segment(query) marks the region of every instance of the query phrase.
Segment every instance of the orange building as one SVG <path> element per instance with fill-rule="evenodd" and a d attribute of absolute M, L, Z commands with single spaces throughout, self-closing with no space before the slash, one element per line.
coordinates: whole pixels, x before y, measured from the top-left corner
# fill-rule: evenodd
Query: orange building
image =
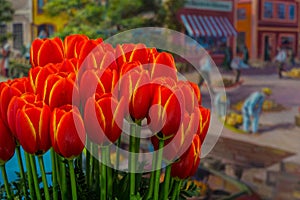
<path fill-rule="evenodd" d="M 297 20 L 299 17 L 299 2 L 296 0 L 239 0 L 237 7 L 237 22 L 236 27 L 238 32 L 237 43 L 238 50 L 245 43 L 249 50 L 250 59 L 256 59 L 268 61 L 272 60 L 276 54 L 278 47 L 283 47 L 294 53 L 296 56 L 299 53 L 298 48 L 299 20 Z"/>

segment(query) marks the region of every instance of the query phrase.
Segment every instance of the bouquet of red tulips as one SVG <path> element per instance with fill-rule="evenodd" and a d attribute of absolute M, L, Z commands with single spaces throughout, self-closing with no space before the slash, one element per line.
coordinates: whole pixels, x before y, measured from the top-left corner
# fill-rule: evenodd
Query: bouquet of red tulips
<path fill-rule="evenodd" d="M 199 165 L 201 148 L 209 127 L 210 111 L 201 105 L 201 93 L 196 83 L 179 80 L 173 56 L 165 52 L 159 52 L 154 48 L 147 47 L 143 44 L 120 44 L 115 47 L 99 39 L 93 40 L 83 35 L 71 35 L 62 40 L 58 38 L 48 39 L 37 39 L 33 41 L 30 52 L 30 61 L 32 66 L 27 77 L 18 78 L 0 83 L 0 161 L 7 199 L 13 199 L 16 194 L 12 191 L 6 174 L 5 164 L 16 153 L 19 159 L 20 177 L 24 182 L 20 199 L 71 199 L 149 199 L 178 199 L 183 180 L 194 175 Z M 51 157 L 51 172 L 46 174 L 43 155 L 50 150 Z M 151 144 L 152 149 L 142 158 L 141 141 Z M 91 192 L 81 197 L 82 184 Z M 38 171 L 39 168 L 44 187 L 39 184 Z M 25 151 L 25 162 L 22 162 L 21 148 Z M 47 179 L 47 174 L 51 174 L 51 185 Z"/>

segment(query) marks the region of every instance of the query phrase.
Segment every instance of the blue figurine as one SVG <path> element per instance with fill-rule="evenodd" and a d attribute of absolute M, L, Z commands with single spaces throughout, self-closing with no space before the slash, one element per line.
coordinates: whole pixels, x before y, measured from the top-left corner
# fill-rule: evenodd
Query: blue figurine
<path fill-rule="evenodd" d="M 245 132 L 249 132 L 249 127 L 251 123 L 252 129 L 252 133 L 257 133 L 258 129 L 259 121 L 259 117 L 262 110 L 263 103 L 265 99 L 265 97 L 271 95 L 272 93 L 271 89 L 269 88 L 263 88 L 261 92 L 255 92 L 250 95 L 245 101 L 243 105 L 242 111 L 243 115 L 243 128 Z"/>

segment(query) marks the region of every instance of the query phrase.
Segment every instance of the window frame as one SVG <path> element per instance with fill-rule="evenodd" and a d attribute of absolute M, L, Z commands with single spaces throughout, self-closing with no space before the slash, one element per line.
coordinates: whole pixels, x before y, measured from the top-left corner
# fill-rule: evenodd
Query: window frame
<path fill-rule="evenodd" d="M 247 17 L 246 12 L 246 8 L 238 8 L 237 11 L 237 20 L 243 21 L 241 20 L 246 20 Z"/>
<path fill-rule="evenodd" d="M 13 48 L 16 49 L 21 50 L 24 44 L 24 24 L 22 23 L 15 23 L 12 25 L 13 39 Z M 16 30 L 16 26 L 19 25 L 21 26 L 20 30 Z"/>
<path fill-rule="evenodd" d="M 296 2 L 291 2 L 277 1 L 267 0 L 263 0 L 261 6 L 261 18 L 263 21 L 276 22 L 281 22 L 296 23 L 297 21 L 297 16 L 298 12 L 297 10 L 297 6 Z M 265 17 L 265 3 L 271 3 L 272 5 L 272 16 L 271 18 L 267 17 Z M 282 5 L 280 4 L 284 5 L 284 18 L 279 18 L 278 13 L 279 5 Z M 290 17 L 290 7 L 293 6 L 294 8 L 294 17 L 292 20 Z"/>

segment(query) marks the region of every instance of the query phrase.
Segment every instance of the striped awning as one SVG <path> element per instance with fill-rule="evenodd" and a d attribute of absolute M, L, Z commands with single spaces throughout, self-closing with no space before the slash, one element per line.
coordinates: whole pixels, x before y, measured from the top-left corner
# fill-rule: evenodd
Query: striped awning
<path fill-rule="evenodd" d="M 237 32 L 227 17 L 217 16 L 206 16 L 190 14 L 182 14 L 181 13 L 180 18 L 184 25 L 189 35 L 194 37 L 205 36 L 211 37 L 236 36 Z"/>

